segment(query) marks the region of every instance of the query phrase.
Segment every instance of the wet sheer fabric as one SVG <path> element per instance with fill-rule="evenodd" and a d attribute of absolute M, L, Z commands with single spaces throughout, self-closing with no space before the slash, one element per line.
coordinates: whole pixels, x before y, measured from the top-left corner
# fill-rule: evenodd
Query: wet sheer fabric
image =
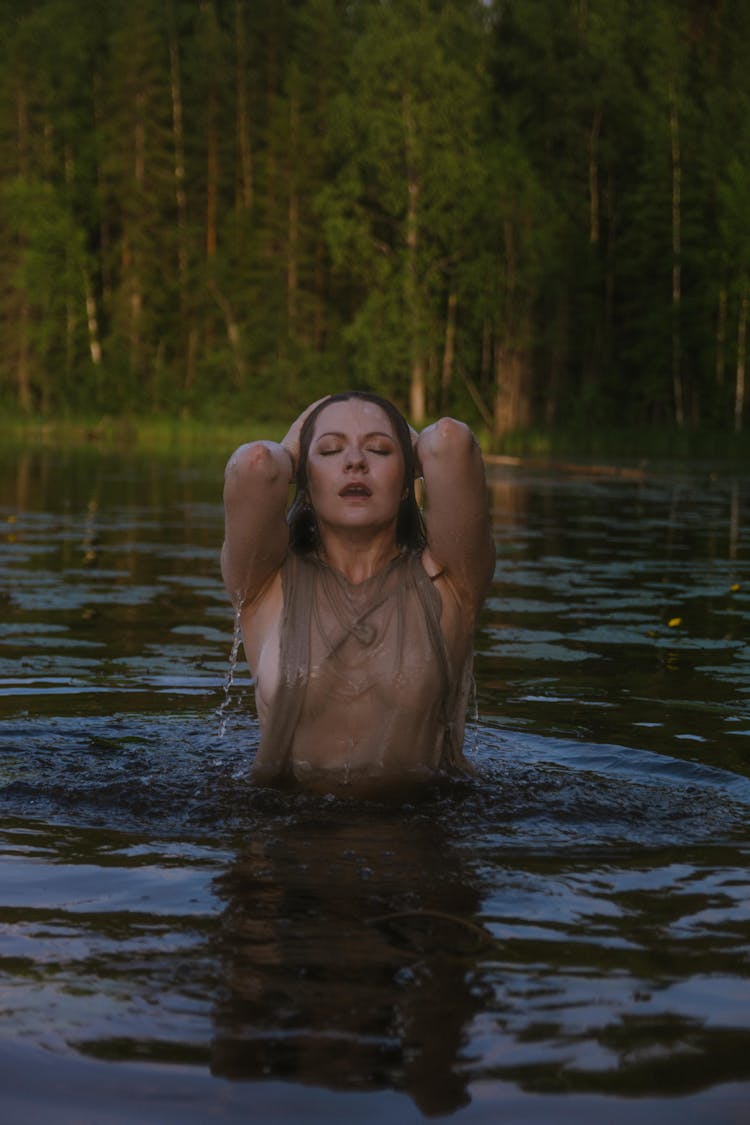
<path fill-rule="evenodd" d="M 317 558 L 289 553 L 282 569 L 284 610 L 281 630 L 279 681 L 266 720 L 251 776 L 263 785 L 297 781 L 310 786 L 327 788 L 373 782 L 416 781 L 444 772 L 468 771 L 462 752 L 464 718 L 471 673 L 471 653 L 468 645 L 458 668 L 452 666 L 440 623 L 440 598 L 417 555 L 402 553 L 377 575 L 356 586 Z"/>

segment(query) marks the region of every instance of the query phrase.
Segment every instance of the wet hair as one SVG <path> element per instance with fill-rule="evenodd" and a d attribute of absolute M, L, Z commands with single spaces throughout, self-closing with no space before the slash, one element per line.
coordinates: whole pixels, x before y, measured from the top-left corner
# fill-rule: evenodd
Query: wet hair
<path fill-rule="evenodd" d="M 401 550 L 421 551 L 426 543 L 425 527 L 415 493 L 415 475 L 416 465 L 410 429 L 404 417 L 392 403 L 378 395 L 362 391 L 348 391 L 329 396 L 308 415 L 301 429 L 295 495 L 287 515 L 290 532 L 290 548 L 298 554 L 313 553 L 319 546 L 319 533 L 316 516 L 309 498 L 307 466 L 309 451 L 317 419 L 321 412 L 333 403 L 354 400 L 362 400 L 380 407 L 389 419 L 402 454 L 404 465 L 404 489 L 406 493 L 400 504 L 396 524 L 396 543 Z"/>

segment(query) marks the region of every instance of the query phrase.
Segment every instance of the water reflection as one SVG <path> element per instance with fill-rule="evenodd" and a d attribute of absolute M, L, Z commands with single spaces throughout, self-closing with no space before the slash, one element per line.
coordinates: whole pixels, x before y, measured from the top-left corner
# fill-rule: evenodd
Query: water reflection
<path fill-rule="evenodd" d="M 530 1121 L 554 1120 L 571 1091 L 633 1099 L 655 1093 L 681 1097 L 750 1079 L 750 886 L 748 856 L 750 704 L 748 477 L 698 470 L 624 477 L 501 466 L 490 475 L 499 566 L 478 634 L 477 680 L 481 720 L 468 739 L 478 778 L 468 786 L 400 810 L 249 790 L 245 780 L 258 735 L 243 661 L 224 706 L 233 617 L 218 575 L 221 466 L 41 452 L 26 453 L 0 470 L 0 855 L 0 964 L 8 986 L 2 1033 L 98 1059 L 203 1067 L 207 1083 L 237 1099 L 244 1084 L 219 1078 L 282 1079 L 298 1119 L 316 1091 L 403 1091 L 420 1113 L 472 1113 L 493 1088 L 513 1089 Z M 585 1112 L 609 1118 L 601 1102 Z"/>
<path fill-rule="evenodd" d="M 750 1030 L 748 1020 L 747 940 L 750 933 L 749 882 L 746 867 L 733 867 L 734 851 L 707 847 L 628 855 L 610 849 L 604 863 L 551 857 L 509 865 L 503 889 L 496 888 L 484 908 L 485 923 L 503 940 L 492 963 L 482 967 L 495 988 L 494 1001 L 488 1004 L 474 1038 L 484 1049 L 481 1073 L 518 1083 L 525 1090 L 538 1093 L 599 1093 L 642 1097 L 654 1094 L 686 1096 L 721 1082 L 738 1082 L 750 1079 Z"/>
<path fill-rule="evenodd" d="M 739 741 L 750 729 L 750 660 L 745 627 L 750 589 L 750 543 L 745 516 L 749 481 L 737 472 L 647 472 L 634 479 L 584 472 L 580 466 L 575 473 L 501 472 L 491 479 L 494 523 L 499 546 L 496 579 L 480 639 L 479 670 L 481 709 L 494 713 L 501 698 L 506 722 L 597 741 L 612 741 L 736 768 L 747 756 Z"/>
<path fill-rule="evenodd" d="M 246 847 L 219 883 L 219 894 L 227 900 L 222 929 L 223 988 L 214 1012 L 213 1073 L 236 1078 L 275 1077 L 337 1089 L 396 1089 L 408 1093 L 425 1114 L 449 1114 L 469 1101 L 465 1054 L 470 1022 L 482 1005 L 484 990 L 474 968 L 477 949 L 490 939 L 476 918 L 481 900 L 458 853 L 436 821 L 407 809 L 375 816 L 339 810 L 333 817 L 293 820 L 268 839 Z"/>
<path fill-rule="evenodd" d="M 740 531 L 740 489 L 739 482 L 735 480 L 731 486 L 731 494 L 729 528 L 729 559 L 736 560 L 738 556 L 738 552 Z"/>

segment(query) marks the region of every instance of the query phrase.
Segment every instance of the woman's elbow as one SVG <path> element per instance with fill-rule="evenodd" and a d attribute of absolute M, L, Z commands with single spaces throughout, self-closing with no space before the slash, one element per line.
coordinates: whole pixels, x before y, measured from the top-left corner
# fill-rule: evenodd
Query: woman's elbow
<path fill-rule="evenodd" d="M 465 423 L 450 417 L 442 417 L 430 427 L 426 448 L 419 450 L 422 456 L 431 456 L 453 460 L 474 455 L 479 447 L 471 430 Z"/>
<path fill-rule="evenodd" d="M 272 484 L 278 480 L 287 466 L 288 456 L 278 447 L 264 441 L 253 441 L 239 447 L 230 457 L 225 470 L 225 490 L 230 490 L 234 487 L 245 488 L 249 482 L 256 480 L 263 483 Z"/>

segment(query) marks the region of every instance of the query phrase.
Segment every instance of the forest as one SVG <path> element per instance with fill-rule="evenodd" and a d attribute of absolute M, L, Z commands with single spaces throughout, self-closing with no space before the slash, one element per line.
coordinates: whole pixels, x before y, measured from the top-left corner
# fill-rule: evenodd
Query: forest
<path fill-rule="evenodd" d="M 747 424 L 746 344 L 750 274 L 750 5 L 722 0 L 97 0 L 0 0 L 0 407 L 6 417 L 145 416 L 273 421 L 327 391 L 364 386 L 393 398 L 417 425 L 445 410 L 469 419 L 497 450 L 521 432 L 548 427 L 714 433 L 735 441 Z"/>

